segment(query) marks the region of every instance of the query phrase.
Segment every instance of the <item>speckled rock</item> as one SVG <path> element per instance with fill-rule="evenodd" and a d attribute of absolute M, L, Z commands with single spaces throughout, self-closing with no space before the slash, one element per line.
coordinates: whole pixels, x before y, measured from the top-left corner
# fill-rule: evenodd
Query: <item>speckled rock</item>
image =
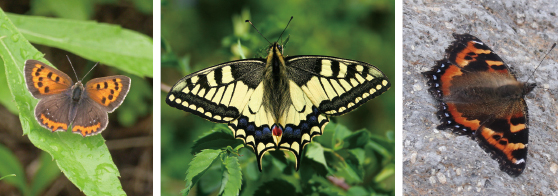
<path fill-rule="evenodd" d="M 558 42 L 558 3 L 552 0 L 542 1 L 515 0 L 503 1 L 455 1 L 405 0 L 403 6 L 403 98 L 404 102 L 403 121 L 403 190 L 405 195 L 491 195 L 495 194 L 512 195 L 558 195 L 558 48 L 551 52 L 529 81 L 539 84 L 526 98 L 529 111 L 529 151 L 526 170 L 518 177 L 511 177 L 499 169 L 498 164 L 471 138 L 454 134 L 447 130 L 435 130 L 440 121 L 436 118 L 437 104 L 427 91 L 428 87 L 421 72 L 431 69 L 435 61 L 443 58 L 446 47 L 454 40 L 451 33 L 469 33 L 479 38 L 489 46 L 514 70 L 519 81 L 527 81 L 544 54 L 554 42 Z"/>

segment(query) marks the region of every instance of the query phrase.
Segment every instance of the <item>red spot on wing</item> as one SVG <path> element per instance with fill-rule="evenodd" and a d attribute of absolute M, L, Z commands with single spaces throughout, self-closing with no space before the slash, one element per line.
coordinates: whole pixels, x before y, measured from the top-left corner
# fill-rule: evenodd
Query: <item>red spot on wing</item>
<path fill-rule="evenodd" d="M 275 125 L 273 125 L 272 130 L 272 134 L 275 136 L 281 136 L 282 134 L 282 130 L 279 126 Z"/>

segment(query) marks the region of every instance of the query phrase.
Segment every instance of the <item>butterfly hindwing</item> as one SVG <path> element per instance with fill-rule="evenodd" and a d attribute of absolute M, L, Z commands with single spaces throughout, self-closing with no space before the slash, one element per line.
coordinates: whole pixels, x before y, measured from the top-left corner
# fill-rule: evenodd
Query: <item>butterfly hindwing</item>
<path fill-rule="evenodd" d="M 72 124 L 72 132 L 77 134 L 81 134 L 83 137 L 88 136 L 95 135 L 100 133 L 107 127 L 108 123 L 108 115 L 106 111 L 106 107 L 98 104 L 92 99 L 82 99 L 76 107 L 81 108 L 78 110 L 76 110 L 76 117 Z"/>
<path fill-rule="evenodd" d="M 367 63 L 352 60 L 323 56 L 295 56 L 284 59 L 289 66 L 289 78 L 299 86 L 300 86 L 316 107 L 322 112 L 326 114 L 335 116 L 347 113 L 388 90 L 390 86 L 386 76 L 377 68 Z"/>
<path fill-rule="evenodd" d="M 48 96 L 40 100 L 37 104 L 35 108 L 35 117 L 39 124 L 47 129 L 51 130 L 52 132 L 59 131 L 66 131 L 68 128 L 72 119 L 70 119 L 70 112 L 71 105 L 68 103 L 71 103 L 71 97 L 64 93 L 54 94 L 55 95 Z"/>
<path fill-rule="evenodd" d="M 223 123 L 227 123 L 239 117 L 241 112 L 257 86 L 261 83 L 265 62 L 258 59 L 244 60 L 230 62 L 214 66 L 191 74 L 183 78 L 174 85 L 167 97 L 166 102 L 171 106 L 197 115 L 214 122 Z"/>

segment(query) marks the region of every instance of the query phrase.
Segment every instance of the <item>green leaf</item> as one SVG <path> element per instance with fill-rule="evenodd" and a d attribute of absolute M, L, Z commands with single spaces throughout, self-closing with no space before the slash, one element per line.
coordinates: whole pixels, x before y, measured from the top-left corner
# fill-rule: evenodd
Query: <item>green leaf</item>
<path fill-rule="evenodd" d="M 32 195 L 38 195 L 49 185 L 62 173 L 56 164 L 56 163 L 48 153 L 43 152 L 40 156 L 41 164 L 33 179 L 31 186 L 31 191 Z"/>
<path fill-rule="evenodd" d="M 307 145 L 306 146 L 306 157 L 315 161 L 321 164 L 328 170 L 329 170 L 329 168 L 325 159 L 324 154 L 324 149 L 320 144 L 315 142 L 312 142 Z"/>
<path fill-rule="evenodd" d="M 190 162 L 186 177 L 186 186 L 182 193 L 185 196 L 187 196 L 193 185 L 197 183 L 201 177 L 218 157 L 222 151 L 217 149 L 206 149 L 197 154 L 191 162 Z"/>
<path fill-rule="evenodd" d="M 19 109 L 20 119 L 24 134 L 27 134 L 31 142 L 37 147 L 48 153 L 55 159 L 58 166 L 71 182 L 87 195 L 125 195 L 118 178 L 119 174 L 117 168 L 114 164 L 104 140 L 101 135 L 85 137 L 69 132 L 60 132 L 52 133 L 38 124 L 34 116 L 34 108 L 38 101 L 28 93 L 23 74 L 23 68 L 25 60 L 30 59 L 37 59 L 47 64 L 51 64 L 43 58 L 43 54 L 36 50 L 19 32 L 4 13 L 0 11 L 0 50 L 0 55 L 4 62 L 8 85 Z"/>
<path fill-rule="evenodd" d="M 5 88 L 8 86 L 7 81 L 7 79 L 5 73 L 4 63 L 1 60 L 0 63 L 0 104 L 1 104 L 9 110 L 7 111 L 9 111 L 14 114 L 18 114 L 19 112 L 16 105 L 15 101 L 12 98 L 9 88 Z"/>
<path fill-rule="evenodd" d="M 386 165 L 374 179 L 374 181 L 378 183 L 382 181 L 395 174 L 395 165 L 393 164 L 388 164 L 390 165 Z"/>
<path fill-rule="evenodd" d="M 0 144 L 0 158 L 2 159 L 0 162 L 0 176 L 5 176 L 1 178 L 12 175 L 15 177 L 13 178 L 6 178 L 4 182 L 11 184 L 15 186 L 25 195 L 29 195 L 29 189 L 26 183 L 25 174 L 23 168 L 21 164 L 17 158 L 9 149 L 4 146 Z"/>
<path fill-rule="evenodd" d="M 255 191 L 254 195 L 262 195 L 273 196 L 278 195 L 276 196 L 281 196 L 290 195 L 288 196 L 298 195 L 297 191 L 296 193 L 296 188 L 290 183 L 282 179 L 274 179 L 270 181 L 268 181 L 259 186 L 257 190 Z"/>
<path fill-rule="evenodd" d="M 0 177 L 0 180 L 2 180 L 7 177 L 13 177 L 17 175 L 14 174 L 10 174 Z"/>
<path fill-rule="evenodd" d="M 347 192 L 347 196 L 355 196 L 370 195 L 367 190 L 363 187 L 359 186 L 354 186 L 350 188 Z"/>
<path fill-rule="evenodd" d="M 39 1 L 32 1 L 32 7 L 31 5 L 32 12 L 36 15 L 54 15 L 61 18 L 68 18 L 80 20 L 86 20 L 90 18 L 93 13 L 94 5 L 94 1 L 88 0 L 74 0 L 70 1 L 64 0 L 41 0 Z"/>
<path fill-rule="evenodd" d="M 223 164 L 226 170 L 223 175 L 223 180 L 227 179 L 225 180 L 227 181 L 223 181 L 222 188 L 222 195 L 226 196 L 233 195 L 238 195 L 242 184 L 242 177 L 241 168 L 237 157 L 233 156 L 226 156 L 224 161 Z"/>
<path fill-rule="evenodd" d="M 223 149 L 229 146 L 233 147 L 237 147 L 244 144 L 243 140 L 235 139 L 232 135 L 230 130 L 223 125 L 219 124 L 214 127 L 211 131 L 207 132 L 202 136 L 196 140 L 194 142 L 191 153 L 194 154 L 199 152 L 204 149 Z"/>
<path fill-rule="evenodd" d="M 344 148 L 348 149 L 357 148 L 361 148 L 365 146 L 370 140 L 370 133 L 366 130 L 359 130 L 344 138 Z"/>
<path fill-rule="evenodd" d="M 93 21 L 85 21 L 62 19 L 57 19 L 34 16 L 24 16 L 12 14 L 7 14 L 18 29 L 28 40 L 34 43 L 59 48 L 73 53 L 92 61 L 97 61 L 107 65 L 113 66 L 119 69 L 141 77 L 153 77 L 153 46 L 152 39 L 147 36 L 131 30 L 125 29 L 117 25 L 106 24 Z"/>

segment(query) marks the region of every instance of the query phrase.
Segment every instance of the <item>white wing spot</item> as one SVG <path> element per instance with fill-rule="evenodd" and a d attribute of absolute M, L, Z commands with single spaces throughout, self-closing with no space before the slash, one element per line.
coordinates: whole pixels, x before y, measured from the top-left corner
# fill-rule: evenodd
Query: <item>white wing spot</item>
<path fill-rule="evenodd" d="M 259 156 L 259 153 L 265 149 L 265 145 L 263 143 L 259 143 L 257 147 L 257 150 Z"/>
<path fill-rule="evenodd" d="M 340 67 L 339 73 L 337 77 L 339 78 L 343 78 L 346 77 L 347 65 L 345 63 L 341 62 L 339 62 L 339 69 Z"/>
<path fill-rule="evenodd" d="M 179 104 L 183 101 L 179 98 L 176 98 L 175 102 Z"/>
<path fill-rule="evenodd" d="M 197 94 L 198 90 L 199 92 L 200 87 L 199 83 L 198 85 L 196 85 L 192 91 L 192 94 Z"/>
<path fill-rule="evenodd" d="M 188 105 L 188 102 L 184 101 L 183 103 L 182 101 L 182 105 L 186 107 L 188 107 L 189 103 Z"/>
<path fill-rule="evenodd" d="M 314 133 L 321 134 L 321 131 L 319 127 L 315 126 L 311 129 L 311 132 L 312 136 Z"/>
<path fill-rule="evenodd" d="M 355 87 L 359 85 L 359 83 L 353 78 L 351 78 L 350 81 L 353 87 Z"/>
<path fill-rule="evenodd" d="M 255 141 L 253 136 L 250 135 L 246 137 L 246 143 L 250 143 L 250 142 L 254 143 Z"/>
<path fill-rule="evenodd" d="M 383 80 L 382 83 L 383 86 L 385 86 L 389 83 L 388 82 L 387 80 Z"/>
<path fill-rule="evenodd" d="M 306 134 L 303 134 L 302 138 L 302 142 L 303 141 L 307 140 L 305 141 L 311 141 L 310 138 L 309 134 L 308 133 L 304 133 Z"/>
<path fill-rule="evenodd" d="M 296 141 L 291 144 L 291 149 L 295 150 L 298 155 L 299 153 L 300 148 L 299 150 L 300 146 Z"/>
<path fill-rule="evenodd" d="M 197 83 L 197 82 L 199 78 L 198 76 L 193 76 L 191 79 L 192 83 Z"/>
<path fill-rule="evenodd" d="M 243 129 L 240 129 L 236 130 L 235 136 L 241 135 L 246 136 L 246 134 L 244 130 Z"/>
<path fill-rule="evenodd" d="M 169 97 L 170 102 L 171 101 L 174 101 L 175 97 L 175 96 L 171 94 Z M 47 110 L 48 110 L 48 109 L 47 108 Z"/>
<path fill-rule="evenodd" d="M 377 85 L 376 88 L 378 90 L 382 89 L 382 85 Z"/>
<path fill-rule="evenodd" d="M 206 77 L 208 82 L 210 86 L 217 86 L 217 83 L 216 83 L 214 71 L 210 71 L 212 72 L 208 73 Z"/>
<path fill-rule="evenodd" d="M 357 71 L 362 73 L 363 69 L 363 66 L 359 65 L 356 65 L 356 69 Z"/>
<path fill-rule="evenodd" d="M 272 144 L 271 142 L 267 144 L 266 147 L 274 147 L 275 146 L 273 142 Z"/>
<path fill-rule="evenodd" d="M 190 91 L 188 87 L 186 86 L 182 91 L 183 93 L 188 94 Z"/>
<path fill-rule="evenodd" d="M 355 78 L 361 83 L 364 83 L 365 81 L 365 79 L 359 74 L 355 74 Z"/>

